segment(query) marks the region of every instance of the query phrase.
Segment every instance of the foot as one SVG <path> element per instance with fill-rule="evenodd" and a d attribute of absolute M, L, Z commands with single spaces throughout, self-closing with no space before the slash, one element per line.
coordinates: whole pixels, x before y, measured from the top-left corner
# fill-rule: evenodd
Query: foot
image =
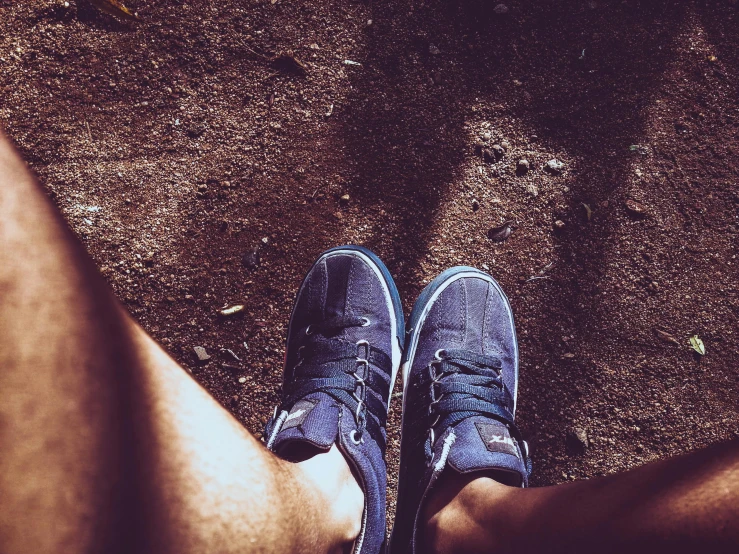
<path fill-rule="evenodd" d="M 326 452 L 335 444 L 354 471 L 365 498 L 362 526 L 354 550 L 355 554 L 377 554 L 385 542 L 386 467 L 385 460 L 387 412 L 393 384 L 399 367 L 404 336 L 403 313 L 396 287 L 387 269 L 375 255 L 360 246 L 346 246 L 329 250 L 320 256 L 308 273 L 299 290 L 288 331 L 282 400 L 264 431 L 267 447 L 283 458 L 296 461 L 317 452 Z"/>
<path fill-rule="evenodd" d="M 443 476 L 466 475 L 473 474 L 492 477 L 501 482 L 515 486 L 527 486 L 530 469 L 527 447 L 514 423 L 518 373 L 518 350 L 511 308 L 505 295 L 493 277 L 473 268 L 457 267 L 444 272 L 425 288 L 413 309 L 403 365 L 404 400 L 397 514 L 390 545 L 390 553 L 398 554 L 418 551 L 422 506 Z"/>

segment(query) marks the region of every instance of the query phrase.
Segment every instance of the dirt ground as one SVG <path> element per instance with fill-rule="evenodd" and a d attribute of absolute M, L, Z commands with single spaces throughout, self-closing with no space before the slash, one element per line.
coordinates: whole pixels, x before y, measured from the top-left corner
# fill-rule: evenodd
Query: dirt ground
<path fill-rule="evenodd" d="M 739 435 L 739 258 L 739 19 L 737 1 L 505 0 L 506 14 L 494 0 L 329 0 L 325 2 L 126 0 L 142 22 L 122 23 L 79 0 L 0 1 L 0 120 L 123 302 L 149 332 L 249 429 L 258 434 L 278 400 L 286 326 L 294 295 L 305 271 L 323 249 L 345 243 L 365 244 L 383 257 L 397 281 L 408 313 L 421 288 L 447 266 L 465 264 L 485 268 L 503 284 L 516 313 L 521 353 L 520 426 L 532 445 L 536 486 L 612 473 Z M 399 447 L 399 402 L 395 402 L 389 430 L 390 489 L 394 489 Z M 489 231 L 509 221 L 513 232 L 503 243 L 490 240 Z M 241 315 L 220 317 L 219 307 L 243 303 Z M 705 342 L 705 357 L 694 353 L 688 341 L 695 334 Z M 194 347 L 202 345 L 213 358 L 198 364 Z M 558 172 L 545 167 L 554 158 L 564 165 Z"/>

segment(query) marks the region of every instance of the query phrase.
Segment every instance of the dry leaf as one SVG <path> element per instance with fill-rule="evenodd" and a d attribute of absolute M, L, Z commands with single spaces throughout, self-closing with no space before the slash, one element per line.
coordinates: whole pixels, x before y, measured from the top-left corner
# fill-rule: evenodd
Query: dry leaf
<path fill-rule="evenodd" d="M 703 342 L 697 335 L 690 336 L 690 344 L 693 349 L 699 354 L 703 357 L 705 354 L 705 346 Z"/>
<path fill-rule="evenodd" d="M 676 345 L 680 345 L 679 341 L 673 336 L 667 332 L 656 328 L 653 330 L 660 340 L 667 343 L 671 343 Z"/>
<path fill-rule="evenodd" d="M 136 15 L 127 8 L 118 0 L 89 0 L 90 3 L 99 9 L 104 12 L 128 20 L 137 21 L 141 20 Z"/>
<path fill-rule="evenodd" d="M 225 307 L 219 310 L 219 313 L 223 316 L 228 316 L 236 314 L 244 310 L 244 305 L 235 305 L 230 307 Z"/>

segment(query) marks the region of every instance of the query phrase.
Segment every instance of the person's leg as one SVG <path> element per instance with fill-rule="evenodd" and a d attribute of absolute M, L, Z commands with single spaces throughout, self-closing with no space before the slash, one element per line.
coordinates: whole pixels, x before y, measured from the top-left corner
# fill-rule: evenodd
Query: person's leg
<path fill-rule="evenodd" d="M 265 449 L 201 388 L 126 315 L 8 141 L 0 133 L 0 500 L 0 552 L 277 552 L 340 551 L 352 543 L 360 529 L 364 496 L 342 454 L 334 447 L 298 464 L 282 461 Z"/>
<path fill-rule="evenodd" d="M 618 475 L 550 487 L 524 489 L 506 486 L 486 477 L 451 475 L 440 483 L 424 510 L 424 535 L 427 552 L 481 553 L 485 552 L 518 553 L 541 552 L 553 553 L 629 552 L 634 554 L 664 552 L 673 554 L 702 552 L 735 553 L 739 551 L 739 441 L 734 441 L 672 459 L 654 463 Z"/>
<path fill-rule="evenodd" d="M 423 291 L 412 311 L 404 363 L 404 404 L 397 514 L 391 542 L 391 554 L 430 552 L 561 553 L 618 552 L 648 553 L 739 552 L 739 440 L 613 476 L 553 487 L 526 489 L 531 468 L 527 448 L 514 422 L 518 373 L 518 350 L 511 308 L 499 285 L 491 277 L 475 269 L 462 267 L 445 271 Z"/>

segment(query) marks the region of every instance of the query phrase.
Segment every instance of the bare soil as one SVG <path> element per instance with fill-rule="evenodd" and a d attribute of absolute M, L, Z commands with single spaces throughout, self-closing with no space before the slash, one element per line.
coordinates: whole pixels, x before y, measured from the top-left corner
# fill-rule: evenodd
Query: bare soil
<path fill-rule="evenodd" d="M 122 23 L 79 0 L 0 1 L 0 120 L 123 302 L 147 330 L 250 430 L 258 434 L 278 399 L 286 328 L 293 297 L 305 271 L 323 249 L 348 242 L 366 245 L 383 257 L 397 281 L 408 312 L 421 288 L 447 266 L 463 264 L 485 268 L 501 282 L 514 307 L 520 339 L 521 377 L 518 418 L 533 450 L 535 486 L 604 475 L 738 436 L 739 386 L 739 19 L 736 2 L 507 0 L 508 14 L 495 13 L 495 2 L 466 0 L 190 1 L 126 0 L 142 22 Z M 399 402 L 395 403 L 390 424 L 389 460 L 392 492 L 399 448 Z M 504 242 L 492 242 L 487 233 L 509 220 L 513 231 Z M 688 341 L 695 334 L 705 342 L 705 357 L 693 352 Z M 219 307 L 243 303 L 242 314 L 220 317 Z M 213 358 L 199 364 L 192 347 L 202 345 Z M 559 173 L 544 170 L 552 158 L 565 164 Z M 518 160 L 526 158 L 530 170 L 517 172 Z"/>

